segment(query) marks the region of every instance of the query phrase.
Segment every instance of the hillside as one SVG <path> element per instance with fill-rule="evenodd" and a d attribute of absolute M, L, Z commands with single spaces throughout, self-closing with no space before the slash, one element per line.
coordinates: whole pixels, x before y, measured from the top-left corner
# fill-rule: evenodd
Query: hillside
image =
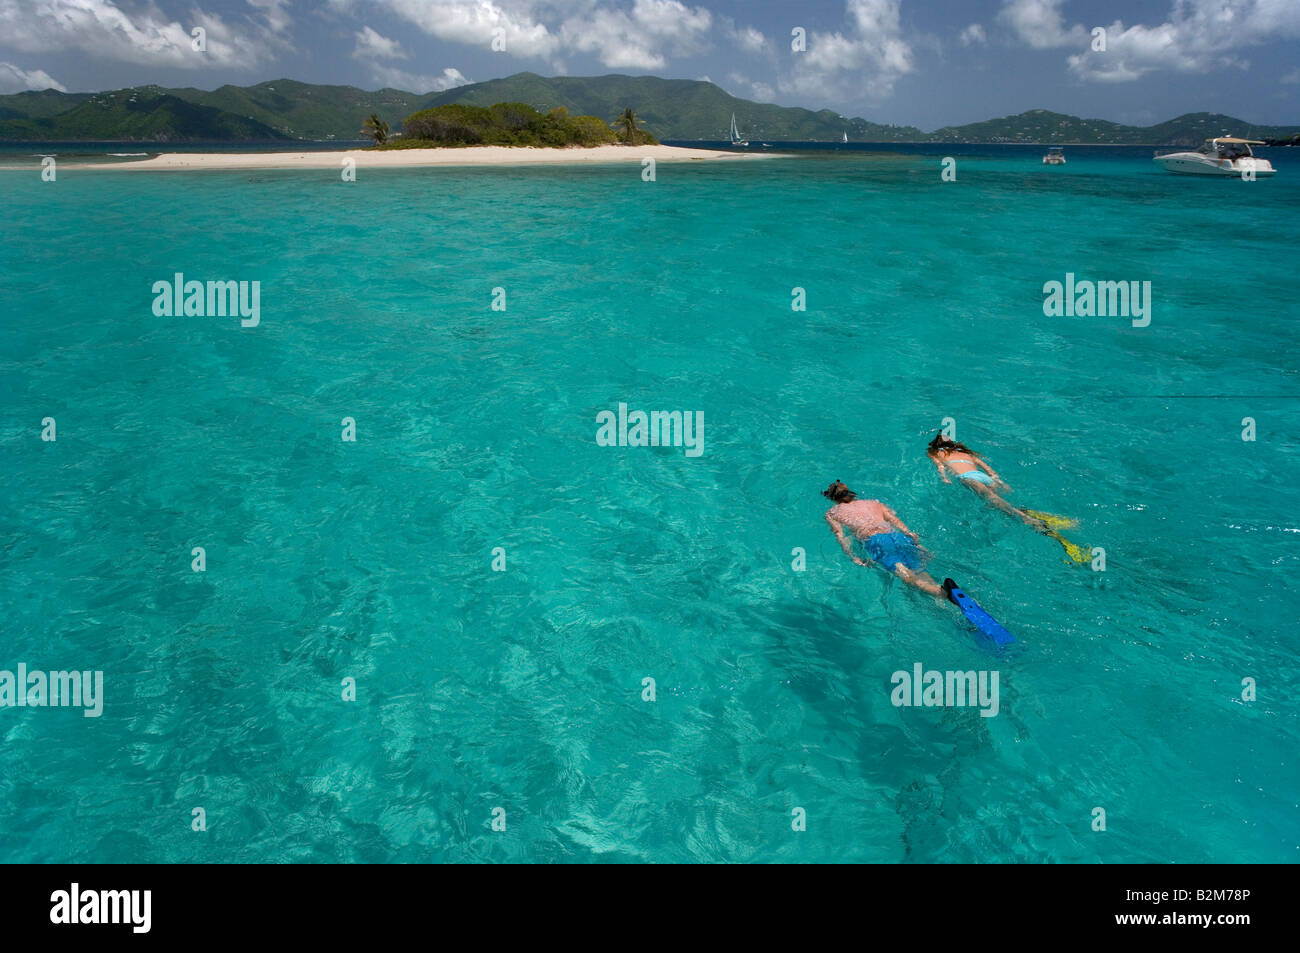
<path fill-rule="evenodd" d="M 1006 142 L 1194 145 L 1211 136 L 1228 133 L 1252 138 L 1284 140 L 1300 134 L 1300 126 L 1260 126 L 1220 114 L 1192 113 L 1146 128 L 1040 110 L 926 132 L 915 127 L 884 125 L 823 110 L 762 104 L 734 97 L 711 82 L 611 75 L 598 77 L 545 77 L 526 72 L 442 92 L 418 94 L 389 88 L 371 92 L 348 86 L 316 85 L 283 79 L 242 87 L 228 85 L 212 91 L 147 86 L 93 94 L 68 94 L 51 90 L 0 95 L 0 140 L 222 141 L 291 139 L 356 141 L 364 118 L 375 112 L 397 129 L 409 115 L 432 107 L 455 104 L 486 107 L 505 102 L 524 103 L 544 113 L 561 106 L 572 116 L 591 115 L 610 123 L 627 108 L 633 108 L 650 133 L 667 140 L 726 140 L 732 112 L 743 135 L 755 141 L 837 141 L 843 133 L 856 142 Z"/>
<path fill-rule="evenodd" d="M 164 91 L 191 102 L 253 119 L 289 137 L 312 140 L 359 140 L 362 120 L 372 113 L 378 113 L 396 127 L 405 117 L 429 105 L 430 94 L 417 94 L 387 88 L 372 92 L 349 86 L 314 85 L 286 79 L 281 79 L 246 87 L 226 85 L 210 92 L 189 88 Z"/>
<path fill-rule="evenodd" d="M 1132 138 L 1133 128 L 1102 120 L 1089 120 L 1045 110 L 1032 110 L 1016 115 L 958 126 L 940 128 L 926 137 L 930 141 L 953 142 L 977 142 L 1088 143 L 1111 144 L 1145 141 Z"/>
<path fill-rule="evenodd" d="M 562 105 L 572 113 L 593 115 L 611 119 L 629 106 L 660 139 L 727 139 L 731 114 L 735 112 L 742 134 L 755 140 L 838 140 L 843 132 L 858 141 L 907 141 L 922 138 L 924 133 L 914 127 L 885 126 L 858 119 L 848 119 L 828 110 L 816 112 L 807 109 L 756 103 L 730 95 L 711 82 L 611 75 L 599 77 L 545 77 L 525 72 L 501 79 L 459 87 L 433 97 L 431 105 L 458 103 L 485 106 L 504 101 L 525 102 L 543 111 Z"/>
<path fill-rule="evenodd" d="M 130 89 L 90 95 L 63 112 L 0 120 L 0 140 L 91 141 L 100 140 L 165 142 L 186 141 L 264 141 L 287 138 L 264 124 L 209 107 L 189 102 L 168 93 Z"/>
<path fill-rule="evenodd" d="M 1229 134 L 1251 139 L 1289 138 L 1300 131 L 1296 127 L 1266 126 L 1256 125 L 1221 114 L 1201 113 L 1189 113 L 1165 123 L 1150 127 L 1145 131 L 1156 138 L 1149 141 L 1172 145 L 1199 145 L 1207 138 Z"/>
<path fill-rule="evenodd" d="M 14 94 L 0 96 L 0 121 L 11 119 L 31 119 L 48 118 L 59 113 L 65 112 L 92 97 L 90 93 L 72 94 L 63 93 L 52 89 L 41 91 L 27 91 Z"/>
<path fill-rule="evenodd" d="M 1090 143 L 1103 144 L 1198 145 L 1207 138 L 1227 134 L 1259 139 L 1287 137 L 1296 131 L 1294 127 L 1257 126 L 1222 114 L 1198 113 L 1187 114 L 1151 127 L 1128 126 L 1097 119 L 1088 119 L 1042 110 L 1031 110 L 1021 114 L 964 125 L 939 129 L 925 137 L 927 141 L 958 142 Z"/>

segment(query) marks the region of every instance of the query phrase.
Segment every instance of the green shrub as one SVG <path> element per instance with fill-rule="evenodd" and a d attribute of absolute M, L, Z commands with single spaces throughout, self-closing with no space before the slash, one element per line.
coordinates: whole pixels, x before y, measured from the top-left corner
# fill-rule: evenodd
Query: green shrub
<path fill-rule="evenodd" d="M 380 148 L 417 148 L 435 146 L 459 146 L 482 145 L 564 147 L 575 145 L 592 146 L 619 141 L 617 135 L 602 119 L 590 116 L 570 116 L 564 107 L 558 107 L 545 114 L 524 103 L 498 103 L 488 108 L 456 104 L 430 108 L 413 114 L 404 121 L 402 139 L 384 144 Z"/>

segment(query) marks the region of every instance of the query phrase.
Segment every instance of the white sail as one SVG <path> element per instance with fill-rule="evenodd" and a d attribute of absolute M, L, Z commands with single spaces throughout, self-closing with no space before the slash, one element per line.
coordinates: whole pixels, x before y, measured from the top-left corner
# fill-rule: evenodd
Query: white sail
<path fill-rule="evenodd" d="M 741 146 L 746 146 L 749 144 L 747 140 L 741 138 L 738 129 L 734 113 L 731 116 L 730 138 L 732 145 Z"/>

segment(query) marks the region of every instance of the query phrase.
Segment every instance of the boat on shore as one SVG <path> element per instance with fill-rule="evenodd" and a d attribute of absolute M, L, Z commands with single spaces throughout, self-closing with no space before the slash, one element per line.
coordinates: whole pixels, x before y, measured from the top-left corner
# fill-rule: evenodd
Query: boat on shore
<path fill-rule="evenodd" d="M 1274 175 L 1275 171 L 1269 160 L 1255 157 L 1251 149 L 1251 145 L 1264 145 L 1262 141 L 1225 136 L 1206 140 L 1204 145 L 1198 150 L 1169 153 L 1155 156 L 1153 160 L 1167 171 L 1178 174 L 1203 175 L 1225 177 L 1262 177 Z"/>

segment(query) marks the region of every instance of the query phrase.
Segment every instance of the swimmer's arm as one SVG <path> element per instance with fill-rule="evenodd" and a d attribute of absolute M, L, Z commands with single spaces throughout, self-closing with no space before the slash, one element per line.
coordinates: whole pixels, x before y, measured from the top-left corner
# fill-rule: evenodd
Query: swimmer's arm
<path fill-rule="evenodd" d="M 826 520 L 837 538 L 843 551 L 858 565 L 867 566 L 869 564 L 858 557 L 853 553 L 849 542 L 843 530 L 842 525 L 827 514 Z"/>
<path fill-rule="evenodd" d="M 919 544 L 919 538 L 917 534 L 909 529 L 893 511 L 887 507 L 884 507 L 886 521 L 897 528 L 910 538 L 915 543 Z"/>
<path fill-rule="evenodd" d="M 944 462 L 938 459 L 932 458 L 932 460 L 937 468 L 942 478 L 945 483 L 951 483 L 947 473 L 948 468 L 946 466 Z"/>

